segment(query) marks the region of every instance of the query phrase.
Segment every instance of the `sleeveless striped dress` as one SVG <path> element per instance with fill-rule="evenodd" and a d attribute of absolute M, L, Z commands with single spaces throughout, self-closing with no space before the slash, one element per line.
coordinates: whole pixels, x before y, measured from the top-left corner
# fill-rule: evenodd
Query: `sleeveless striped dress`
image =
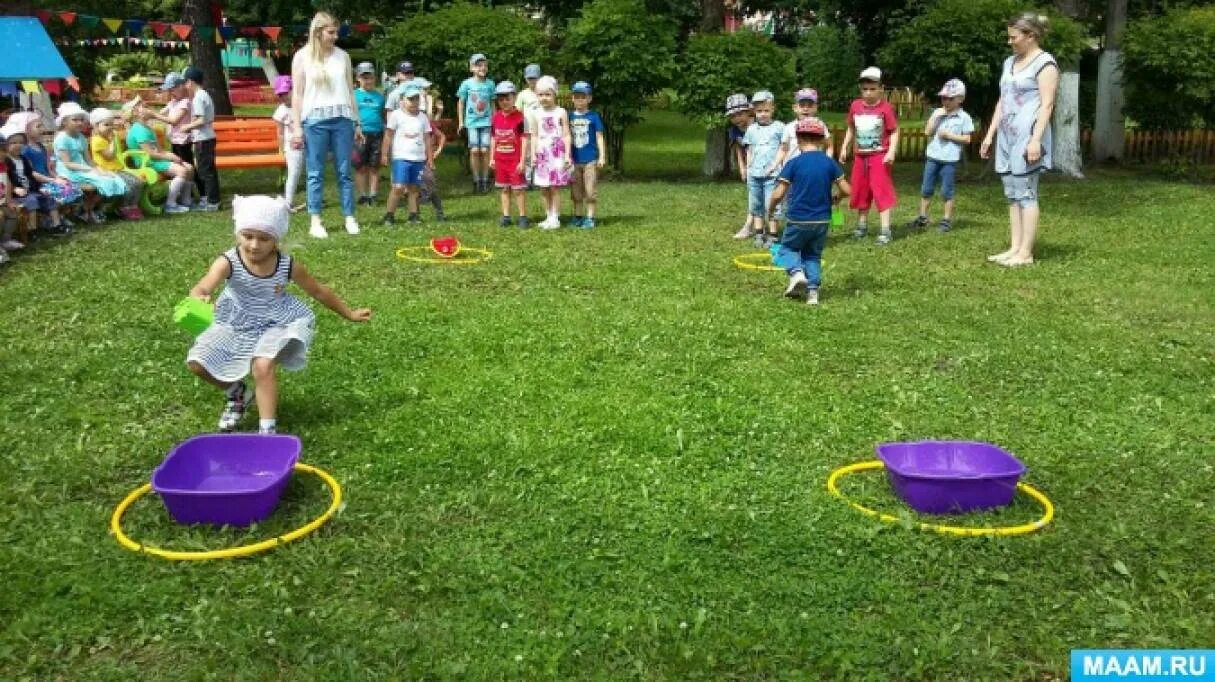
<path fill-rule="evenodd" d="M 285 370 L 298 370 L 304 367 L 315 329 L 315 316 L 311 309 L 298 299 L 286 292 L 292 269 L 293 259 L 278 252 L 276 270 L 267 277 L 256 276 L 247 269 L 236 247 L 224 253 L 232 268 L 227 284 L 216 301 L 214 320 L 211 326 L 199 336 L 188 354 L 187 361 L 199 362 L 215 379 L 227 382 L 240 380 L 250 372 L 252 360 L 257 357 L 275 358 Z"/>

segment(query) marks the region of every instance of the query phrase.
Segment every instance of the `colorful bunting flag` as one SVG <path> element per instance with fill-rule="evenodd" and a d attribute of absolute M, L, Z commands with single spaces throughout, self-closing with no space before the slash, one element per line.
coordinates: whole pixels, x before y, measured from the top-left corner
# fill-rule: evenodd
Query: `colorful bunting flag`
<path fill-rule="evenodd" d="M 66 79 L 68 86 L 79 93 L 80 87 L 79 78 L 73 76 Z"/>
<path fill-rule="evenodd" d="M 79 23 L 82 27 L 91 29 L 97 26 L 100 22 L 100 17 L 84 14 L 86 15 L 79 15 Z"/>
<path fill-rule="evenodd" d="M 104 18 L 102 22 L 110 31 L 112 33 L 117 33 L 121 27 L 123 23 L 122 19 Z"/>
<path fill-rule="evenodd" d="M 42 83 L 44 89 L 51 95 L 60 96 L 62 95 L 62 86 L 59 80 L 44 80 Z"/>
<path fill-rule="evenodd" d="M 133 36 L 140 34 L 147 22 L 140 19 L 127 19 L 124 23 Z"/>
<path fill-rule="evenodd" d="M 74 12 L 70 12 L 64 11 L 58 13 L 61 20 L 65 25 L 70 26 L 75 22 L 77 15 L 78 14 Z"/>
<path fill-rule="evenodd" d="M 24 91 L 28 93 L 36 93 L 40 91 L 39 83 L 35 80 L 21 80 L 21 86 Z"/>
<path fill-rule="evenodd" d="M 152 21 L 148 23 L 148 25 L 156 37 L 162 37 L 172 26 L 166 22 Z"/>
<path fill-rule="evenodd" d="M 184 24 L 173 24 L 172 28 L 176 35 L 183 40 L 185 40 L 191 35 L 191 26 Z"/>
<path fill-rule="evenodd" d="M 231 40 L 235 36 L 236 32 L 236 28 L 231 26 L 224 26 L 219 28 L 219 32 L 225 40 Z"/>
<path fill-rule="evenodd" d="M 361 33 L 365 33 L 369 32 L 373 29 L 373 25 L 370 23 L 358 23 L 353 25 L 354 30 Z"/>
<path fill-rule="evenodd" d="M 269 26 L 261 28 L 262 32 L 272 41 L 277 41 L 282 29 L 280 26 Z"/>
<path fill-rule="evenodd" d="M 339 26 L 339 37 L 345 38 L 349 35 L 351 28 L 349 24 L 344 23 Z"/>
<path fill-rule="evenodd" d="M 35 14 L 44 25 L 49 25 L 52 15 L 51 11 L 44 9 L 35 9 Z"/>

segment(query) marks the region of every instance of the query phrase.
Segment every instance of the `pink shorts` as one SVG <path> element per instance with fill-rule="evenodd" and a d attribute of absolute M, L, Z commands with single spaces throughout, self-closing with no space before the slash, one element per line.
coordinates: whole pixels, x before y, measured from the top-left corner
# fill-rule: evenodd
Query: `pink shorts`
<path fill-rule="evenodd" d="M 872 204 L 876 203 L 879 211 L 884 211 L 893 207 L 896 202 L 896 194 L 890 174 L 890 167 L 883 162 L 884 152 L 855 156 L 851 177 L 852 192 L 849 206 L 853 209 L 868 210 Z"/>

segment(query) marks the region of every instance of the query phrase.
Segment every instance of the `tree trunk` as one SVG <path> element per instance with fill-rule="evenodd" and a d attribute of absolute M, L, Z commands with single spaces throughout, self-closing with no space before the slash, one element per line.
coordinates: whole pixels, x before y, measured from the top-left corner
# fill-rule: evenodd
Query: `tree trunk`
<path fill-rule="evenodd" d="M 192 31 L 189 37 L 190 49 L 194 66 L 202 70 L 204 77 L 204 86 L 213 99 L 217 115 L 231 115 L 233 110 L 220 54 L 220 46 L 216 42 L 215 35 L 219 29 L 211 13 L 211 2 L 207 0 L 185 0 L 182 9 L 184 22 L 196 27 L 204 26 L 213 27 L 212 35 L 203 37 L 198 30 Z"/>
<path fill-rule="evenodd" d="M 1125 141 L 1120 40 L 1126 23 L 1127 0 L 1109 0 L 1107 5 L 1104 47 L 1099 59 L 1095 127 L 1093 135 L 1093 157 L 1097 161 L 1122 159 Z"/>
<path fill-rule="evenodd" d="M 705 140 L 705 149 L 701 172 L 707 177 L 724 178 L 731 175 L 732 167 L 728 134 L 725 128 L 719 127 L 707 130 Z"/>
<path fill-rule="evenodd" d="M 702 14 L 700 28 L 701 33 L 707 33 L 720 32 L 724 30 L 725 18 L 725 4 L 724 0 L 701 0 Z"/>
<path fill-rule="evenodd" d="M 1083 178 L 1078 109 L 1079 105 L 1079 74 L 1073 65 L 1068 65 L 1061 75 L 1052 119 L 1053 137 L 1053 168 L 1073 178 Z"/>
<path fill-rule="evenodd" d="M 261 56 L 261 65 L 268 82 L 273 85 L 277 77 L 280 75 L 277 69 L 274 59 L 267 55 Z"/>

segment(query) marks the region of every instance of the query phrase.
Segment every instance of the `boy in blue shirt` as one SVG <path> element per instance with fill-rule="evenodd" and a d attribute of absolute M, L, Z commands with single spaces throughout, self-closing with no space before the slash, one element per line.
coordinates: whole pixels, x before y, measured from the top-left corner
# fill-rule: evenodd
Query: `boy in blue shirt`
<path fill-rule="evenodd" d="M 461 83 L 457 91 L 458 103 L 457 109 L 458 119 L 458 132 L 467 130 L 467 143 L 473 180 L 473 193 L 488 193 L 490 184 L 489 179 L 490 132 L 493 101 L 495 97 L 495 82 L 487 78 L 488 62 L 484 54 L 478 53 L 470 56 L 469 63 L 472 76 Z"/>
<path fill-rule="evenodd" d="M 941 187 L 941 196 L 944 202 L 943 217 L 937 226 L 940 233 L 951 230 L 954 207 L 955 175 L 956 165 L 961 161 L 964 145 L 969 144 L 974 130 L 974 124 L 968 113 L 960 108 L 966 93 L 964 83 L 956 78 L 945 83 L 939 94 L 943 106 L 932 113 L 925 127 L 925 132 L 930 140 L 926 150 L 926 160 L 922 179 L 920 207 L 918 217 L 907 226 L 912 229 L 922 229 L 928 224 L 928 210 L 938 179 Z"/>
<path fill-rule="evenodd" d="M 384 116 L 385 96 L 375 88 L 376 72 L 371 62 L 362 62 L 355 68 L 359 85 L 353 92 L 364 137 L 364 143 L 357 148 L 357 161 L 355 165 L 355 182 L 359 204 L 374 205 L 378 193 L 379 175 L 379 165 L 384 129 Z"/>
<path fill-rule="evenodd" d="M 780 170 L 775 163 L 783 133 L 784 123 L 773 120 L 774 96 L 770 91 L 762 90 L 753 94 L 752 103 L 756 119 L 745 131 L 742 142 L 747 150 L 746 174 L 748 186 L 749 205 L 757 247 L 768 248 L 777 242 L 778 223 L 775 216 L 765 221 L 766 209 L 776 185 L 776 173 Z"/>
<path fill-rule="evenodd" d="M 572 160 L 574 167 L 571 188 L 572 201 L 574 206 L 573 226 L 589 230 L 595 226 L 594 218 L 597 206 L 597 183 L 598 171 L 605 163 L 604 125 L 598 113 L 588 110 L 591 99 L 591 87 L 586 81 L 577 81 L 571 88 L 574 111 L 569 113 L 572 141 Z M 585 204 L 585 215 L 582 209 Z"/>
<path fill-rule="evenodd" d="M 821 258 L 826 242 L 833 204 L 850 195 L 851 189 L 839 164 L 823 152 L 827 132 L 825 124 L 817 118 L 800 119 L 794 125 L 800 153 L 781 170 L 767 208 L 768 215 L 773 216 L 787 194 L 786 226 L 773 262 L 790 274 L 784 296 L 792 298 L 805 297 L 806 304 L 817 305 L 819 301 L 818 290 L 821 283 Z M 839 189 L 833 197 L 833 188 Z"/>

